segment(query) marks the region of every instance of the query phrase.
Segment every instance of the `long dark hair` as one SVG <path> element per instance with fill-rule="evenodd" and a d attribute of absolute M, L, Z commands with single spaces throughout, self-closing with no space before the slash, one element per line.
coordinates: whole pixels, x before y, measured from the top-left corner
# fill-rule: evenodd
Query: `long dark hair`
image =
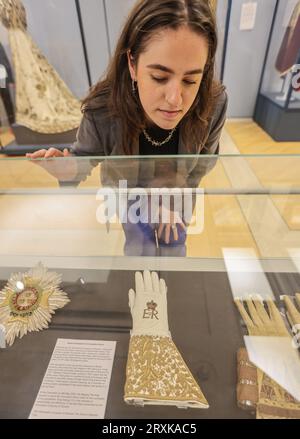
<path fill-rule="evenodd" d="M 223 89 L 220 84 L 214 81 L 214 74 L 215 58 L 217 47 L 217 37 L 215 15 L 210 5 L 210 0 L 139 0 L 132 10 L 119 38 L 115 52 L 104 78 L 97 83 L 90 91 L 89 95 L 82 102 L 82 112 L 87 112 L 102 109 L 104 114 L 108 117 L 116 117 L 120 119 L 122 130 L 122 145 L 124 153 L 128 155 L 132 154 L 132 145 L 138 138 L 141 132 L 145 128 L 146 122 L 145 114 L 137 93 L 132 93 L 132 82 L 128 66 L 127 54 L 129 50 L 136 64 L 140 55 L 144 51 L 149 40 L 158 29 L 169 28 L 176 30 L 185 24 L 193 31 L 207 38 L 209 49 L 208 58 L 199 91 L 193 104 L 181 122 L 181 135 L 187 148 L 193 144 L 199 145 L 203 148 L 209 121 L 213 113 L 216 101 Z"/>

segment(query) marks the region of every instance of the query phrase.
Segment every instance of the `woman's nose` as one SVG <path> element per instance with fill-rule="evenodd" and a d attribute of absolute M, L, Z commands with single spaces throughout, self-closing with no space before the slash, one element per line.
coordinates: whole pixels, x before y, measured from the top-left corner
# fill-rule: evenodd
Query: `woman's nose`
<path fill-rule="evenodd" d="M 165 97 L 166 101 L 172 108 L 181 109 L 182 101 L 182 91 L 181 86 L 177 84 L 172 84 L 174 85 L 170 85 L 166 91 Z"/>

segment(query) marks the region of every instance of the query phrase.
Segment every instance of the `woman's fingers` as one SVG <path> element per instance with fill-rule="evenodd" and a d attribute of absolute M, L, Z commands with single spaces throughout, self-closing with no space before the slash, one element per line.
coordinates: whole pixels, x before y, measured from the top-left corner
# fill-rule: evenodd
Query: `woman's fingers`
<path fill-rule="evenodd" d="M 67 157 L 72 155 L 66 147 L 63 152 L 64 157 Z"/>
<path fill-rule="evenodd" d="M 159 226 L 158 231 L 158 237 L 160 240 L 164 234 L 164 240 L 166 244 L 169 244 L 170 240 L 171 230 L 174 238 L 174 241 L 178 241 L 179 237 L 178 230 L 177 226 L 181 227 L 184 231 L 186 231 L 186 227 L 183 223 L 171 224 L 169 223 L 165 224 L 161 223 Z"/>
<path fill-rule="evenodd" d="M 26 157 L 32 159 L 43 158 L 45 155 L 47 151 L 46 149 L 42 149 L 40 150 L 39 150 L 33 153 L 28 153 L 27 152 Z"/>
<path fill-rule="evenodd" d="M 164 228 L 164 224 L 162 223 L 159 224 L 158 233 L 158 238 L 160 239 L 162 235 Z"/>
<path fill-rule="evenodd" d="M 171 226 L 175 242 L 176 241 L 178 241 L 178 233 L 177 226 L 176 224 L 172 224 Z"/>
<path fill-rule="evenodd" d="M 171 228 L 170 224 L 166 224 L 165 227 L 165 243 L 168 244 L 169 244 L 170 238 L 170 234 Z"/>
<path fill-rule="evenodd" d="M 27 152 L 26 157 L 32 159 L 45 158 L 62 157 L 66 157 L 71 155 L 67 148 L 65 148 L 63 152 L 55 148 L 49 148 L 48 150 L 46 149 L 42 149 L 37 151 L 33 153 L 28 153 Z"/>
<path fill-rule="evenodd" d="M 170 224 L 166 224 L 160 223 L 158 230 L 158 238 L 161 239 L 164 233 L 164 240 L 167 245 L 169 243 L 170 233 Z"/>
<path fill-rule="evenodd" d="M 62 152 L 54 148 L 50 148 L 46 153 L 44 157 L 45 158 L 58 157 L 62 157 L 65 155 Z"/>

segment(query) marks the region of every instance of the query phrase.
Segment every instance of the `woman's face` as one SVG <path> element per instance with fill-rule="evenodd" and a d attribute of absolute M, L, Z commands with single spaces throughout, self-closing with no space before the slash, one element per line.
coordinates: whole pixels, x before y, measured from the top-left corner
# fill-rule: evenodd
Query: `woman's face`
<path fill-rule="evenodd" d="M 170 130 L 177 126 L 191 107 L 198 93 L 208 55 L 208 44 L 206 38 L 192 31 L 186 25 L 177 30 L 167 29 L 161 31 L 150 39 L 145 50 L 138 59 L 137 65 L 133 65 L 129 53 L 128 55 L 131 78 L 137 81 L 138 93 L 148 121 L 154 123 L 163 129 Z"/>

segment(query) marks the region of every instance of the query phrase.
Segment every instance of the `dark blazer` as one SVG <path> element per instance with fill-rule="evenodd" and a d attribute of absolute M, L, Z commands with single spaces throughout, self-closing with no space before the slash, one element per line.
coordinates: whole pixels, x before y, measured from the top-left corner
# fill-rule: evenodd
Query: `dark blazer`
<path fill-rule="evenodd" d="M 139 160 L 135 157 L 126 157 L 123 161 L 113 159 L 114 156 L 124 155 L 121 146 L 121 128 L 118 120 L 105 117 L 99 110 L 84 115 L 77 133 L 77 139 L 70 149 L 75 156 L 95 156 L 89 160 L 77 160 L 78 173 L 76 178 L 72 180 L 75 185 L 84 180 L 91 172 L 93 168 L 101 162 L 101 177 L 102 185 L 114 186 L 119 180 L 126 179 L 131 187 L 140 184 L 140 176 L 142 176 L 146 183 L 152 181 L 157 164 L 157 160 Z M 216 163 L 219 150 L 219 141 L 226 118 L 226 113 L 228 101 L 227 94 L 224 90 L 219 98 L 212 118 L 208 127 L 204 148 L 197 145 L 191 145 L 189 152 L 180 136 L 179 143 L 179 157 L 172 159 L 176 161 L 177 172 L 175 180 L 184 181 L 186 186 L 197 187 L 202 177 L 210 171 Z M 133 156 L 139 156 L 139 146 L 138 141 L 133 147 Z M 72 182 L 61 182 L 61 186 L 71 184 Z M 184 157 L 187 153 L 192 157 Z"/>
<path fill-rule="evenodd" d="M 100 111 L 93 111 L 83 116 L 77 135 L 77 140 L 70 149 L 75 155 L 98 156 L 125 155 L 121 148 L 121 129 L 119 120 L 115 119 L 109 119 Z M 191 145 L 191 154 L 214 154 L 218 153 L 220 135 L 226 119 L 227 102 L 228 102 L 226 91 L 223 91 L 218 100 L 215 111 L 208 128 L 205 142 L 205 147 L 201 150 L 200 145 Z M 188 149 L 180 136 L 178 154 L 188 154 Z M 133 145 L 133 155 L 139 155 L 139 146 L 138 141 Z"/>

